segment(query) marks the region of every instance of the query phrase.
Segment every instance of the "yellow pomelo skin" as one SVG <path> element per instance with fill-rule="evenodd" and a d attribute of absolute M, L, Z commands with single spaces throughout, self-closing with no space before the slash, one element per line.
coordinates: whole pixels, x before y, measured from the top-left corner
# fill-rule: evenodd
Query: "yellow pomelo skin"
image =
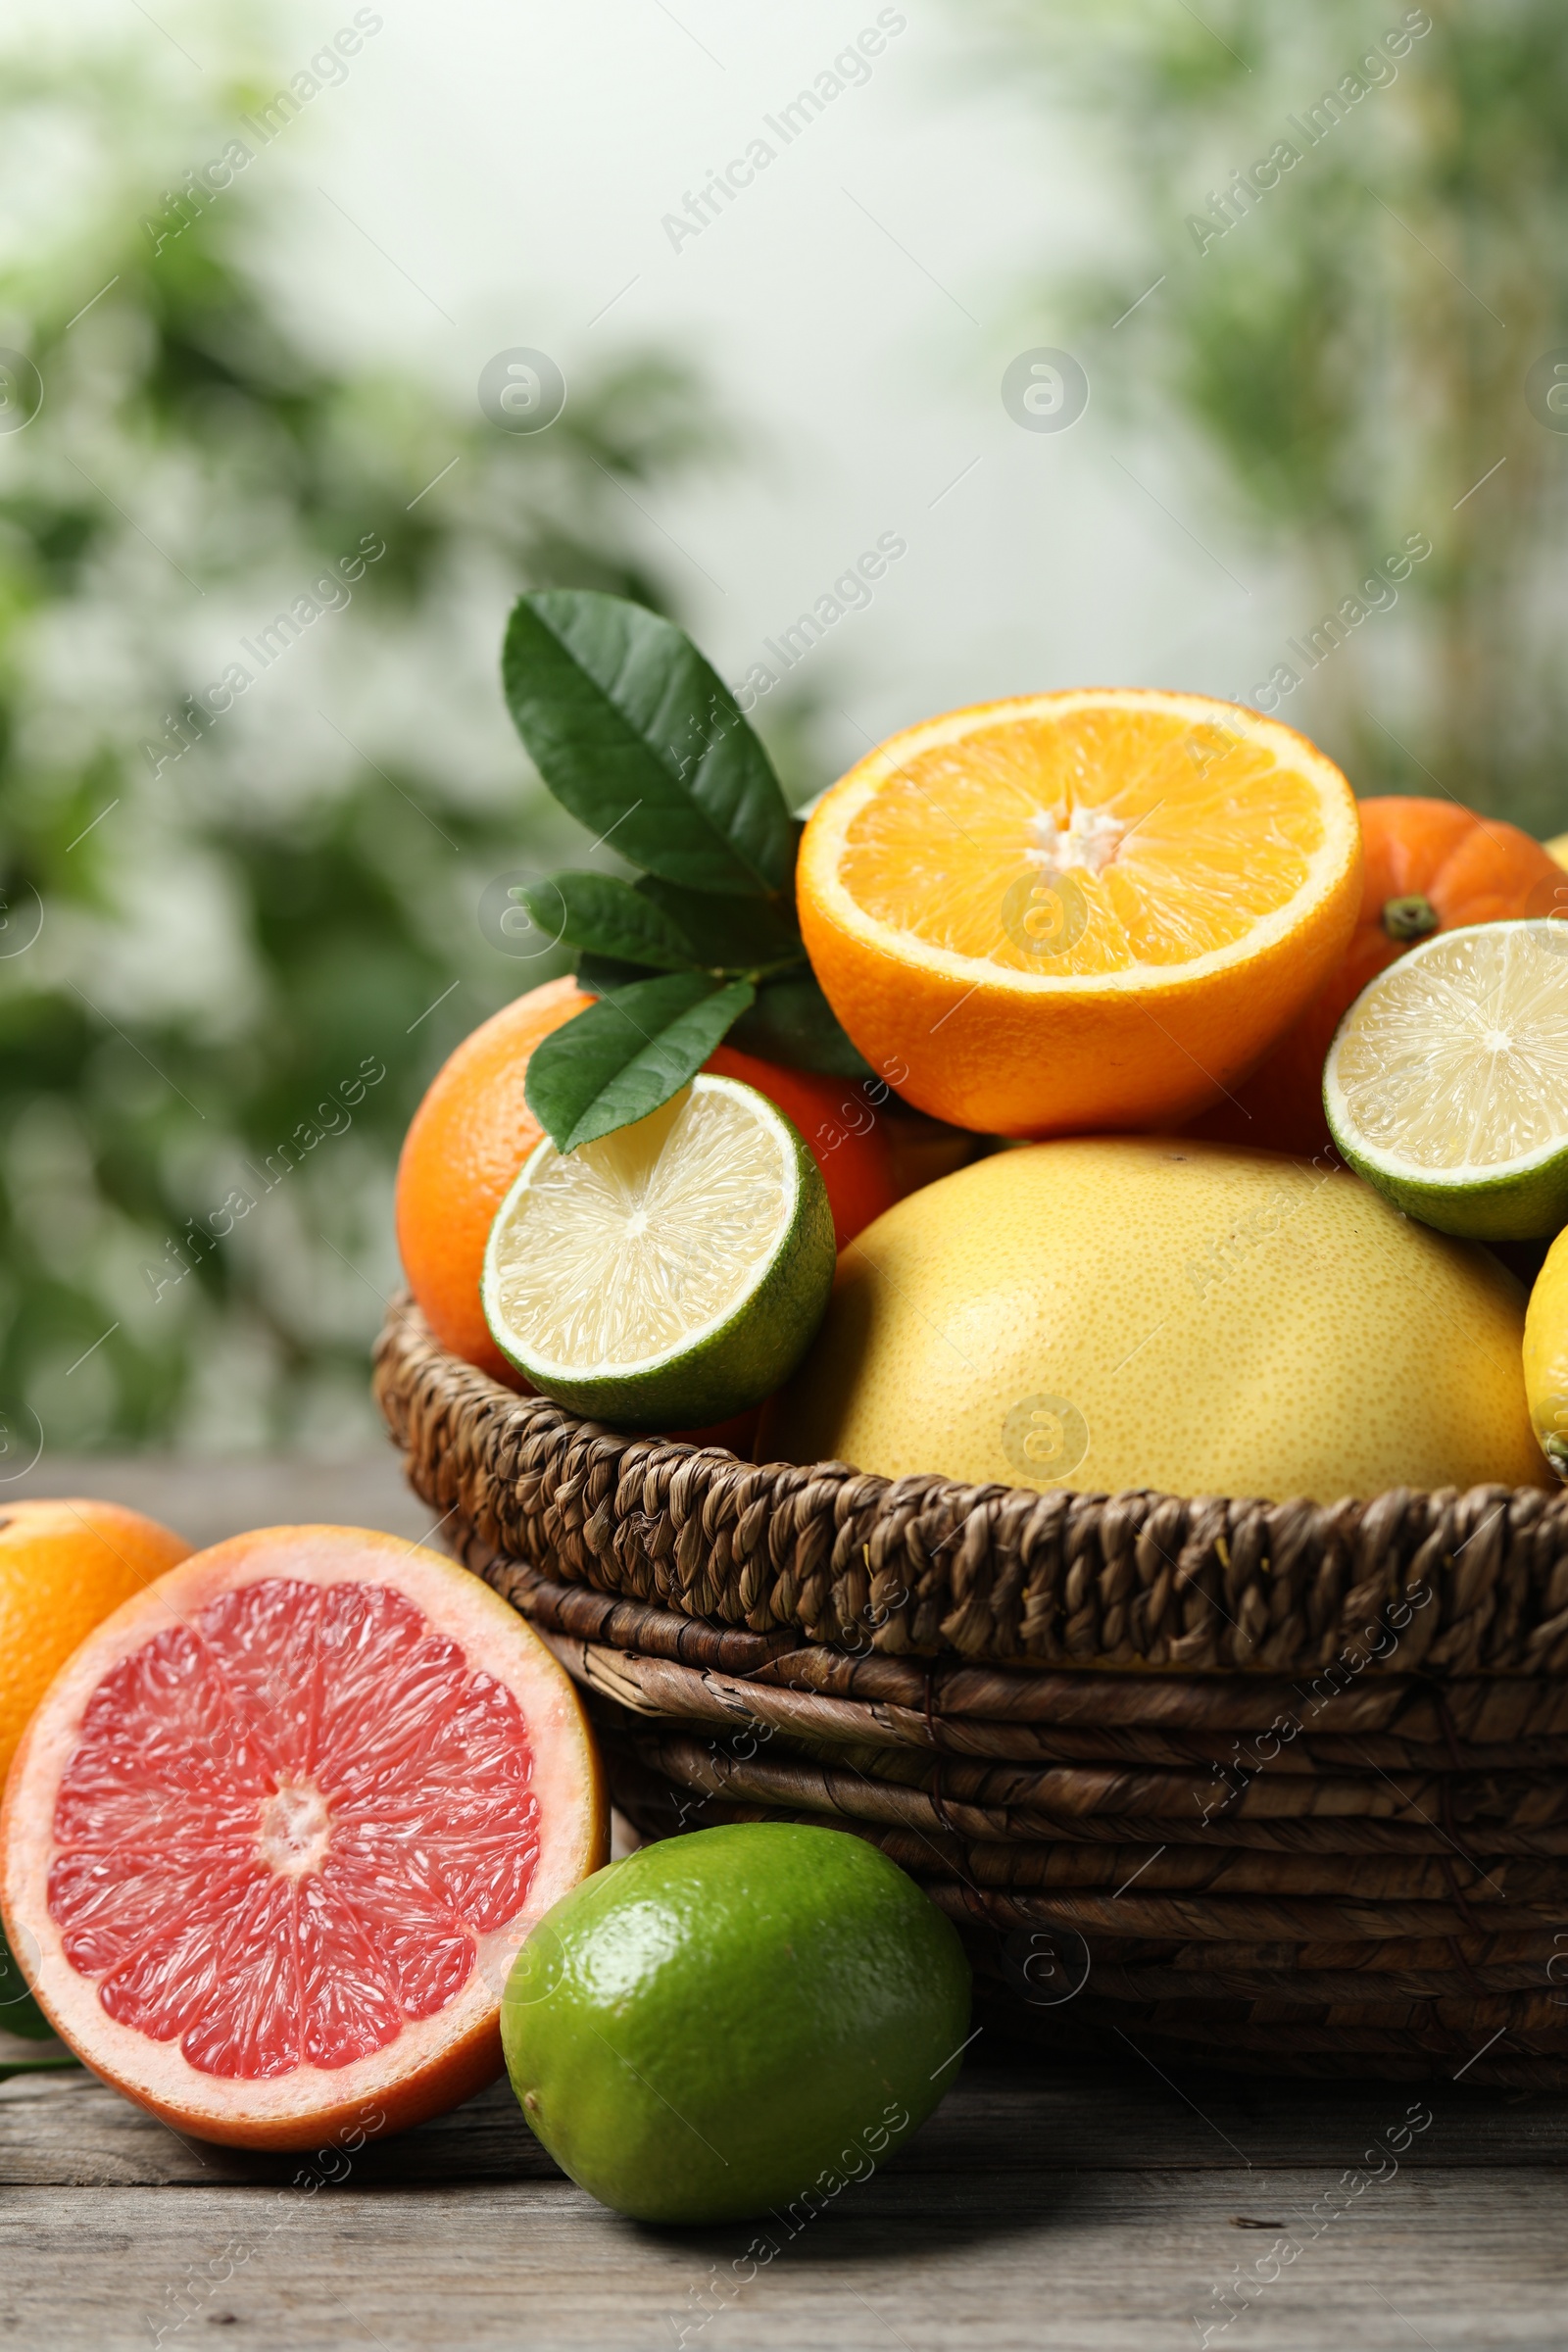
<path fill-rule="evenodd" d="M 1545 1485 L 1521 1368 L 1524 1294 L 1490 1252 L 1410 1222 L 1355 1176 L 1264 1152 L 1152 1137 L 1066 1139 L 1002 1152 L 928 1187 L 884 1214 L 842 1253 L 833 1301 L 817 1340 L 769 1416 L 760 1458 L 839 1459 L 886 1476 L 935 1472 L 976 1483 L 1333 1500 L 1401 1486 Z"/>
<path fill-rule="evenodd" d="M 1548 1463 L 1559 1479 L 1568 1479 L 1568 1233 L 1560 1233 L 1545 1256 L 1531 1292 L 1525 1325 L 1523 1362 L 1527 1398 L 1534 1431 Z"/>

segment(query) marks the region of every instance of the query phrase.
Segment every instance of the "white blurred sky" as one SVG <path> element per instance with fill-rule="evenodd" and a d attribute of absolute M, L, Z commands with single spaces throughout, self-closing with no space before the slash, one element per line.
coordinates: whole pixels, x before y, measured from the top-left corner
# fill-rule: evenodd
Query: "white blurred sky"
<path fill-rule="evenodd" d="M 664 486 L 625 520 L 681 600 L 684 615 L 722 672 L 733 679 L 880 534 L 899 533 L 908 551 L 795 675 L 824 708 L 823 751 L 836 768 L 895 727 L 957 703 L 1072 683 L 1148 682 L 1231 694 L 1262 677 L 1303 609 L 1282 550 L 1272 561 L 1227 535 L 1222 500 L 1175 427 L 1134 445 L 1112 426 L 1116 371 L 1135 362 L 1130 339 L 1080 336 L 1046 289 L 1116 239 L 1137 283 L 1173 273 L 1157 302 L 1180 298 L 1182 221 L 1131 217 L 1115 172 L 1079 119 L 1045 114 L 988 51 L 964 0 L 899 0 L 884 51 L 702 234 L 674 249 L 661 222 L 878 19 L 880 0 L 376 0 L 380 29 L 250 168 L 249 185 L 283 196 L 264 261 L 325 345 L 353 362 L 383 356 L 425 372 L 466 405 L 491 356 L 517 345 L 544 349 L 576 384 L 626 352 L 660 344 L 691 362 L 740 440 L 728 460 Z M 133 30 L 196 102 L 211 101 L 240 24 L 265 37 L 247 0 L 10 0 L 55 43 Z M 1047 344 L 1076 351 L 1094 387 L 1087 414 L 1064 433 L 1025 432 L 1003 408 L 1001 377 L 1019 350 Z M 266 47 L 284 80 L 354 18 L 356 0 L 276 0 Z M 28 204 L 69 205 L 72 174 L 12 170 L 6 239 L 26 241 Z"/>
<path fill-rule="evenodd" d="M 1057 684 L 1140 680 L 1230 692 L 1271 641 L 1266 588 L 1193 501 L 1183 467 L 1118 441 L 1101 400 L 1066 433 L 1026 433 L 1003 410 L 1000 376 L 1021 346 L 1066 342 L 1082 350 L 1093 380 L 1116 356 L 1086 351 L 1027 291 L 1044 274 L 1082 260 L 1115 209 L 1062 123 L 1052 124 L 990 69 L 956 1 L 912 0 L 865 85 L 848 89 L 701 235 L 673 250 L 661 221 L 878 16 L 873 0 L 600 0 L 575 9 L 519 0 L 386 0 L 383 29 L 263 162 L 293 176 L 301 203 L 286 265 L 291 285 L 334 343 L 416 363 L 470 399 L 483 362 L 508 345 L 542 347 L 571 378 L 642 340 L 663 340 L 695 361 L 745 436 L 734 461 L 628 516 L 679 592 L 704 646 L 732 678 L 880 532 L 901 533 L 909 553 L 803 668 L 829 707 L 827 745 L 845 763 L 887 730 L 944 706 Z M 299 62 L 352 11 L 302 10 Z"/>

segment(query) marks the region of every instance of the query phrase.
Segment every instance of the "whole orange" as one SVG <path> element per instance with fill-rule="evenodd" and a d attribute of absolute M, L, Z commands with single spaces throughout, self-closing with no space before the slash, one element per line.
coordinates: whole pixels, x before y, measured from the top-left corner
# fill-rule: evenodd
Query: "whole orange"
<path fill-rule="evenodd" d="M 192 1547 L 169 1529 L 135 1511 L 111 1502 L 87 1499 L 27 1499 L 0 1505 L 0 1785 L 24 1728 L 58 1670 L 100 1622 L 152 1581 L 189 1556 Z"/>
<path fill-rule="evenodd" d="M 529 1057 L 540 1041 L 592 1002 L 569 976 L 543 984 L 502 1008 L 462 1042 L 433 1079 L 408 1129 L 399 1163 L 395 1206 L 398 1247 L 410 1287 L 435 1337 L 448 1349 L 513 1387 L 518 1378 L 492 1341 L 480 1306 L 479 1286 L 486 1242 L 495 1213 L 542 1131 L 527 1105 L 524 1090 Z"/>
<path fill-rule="evenodd" d="M 397 1239 L 410 1287 L 435 1337 L 448 1349 L 514 1388 L 519 1378 L 491 1341 L 478 1298 L 487 1236 L 499 1206 L 542 1131 L 527 1106 L 524 1090 L 529 1057 L 541 1040 L 594 1001 L 569 977 L 544 984 L 499 1011 L 462 1043 L 437 1074 L 410 1125 L 401 1155 L 396 1188 Z M 763 1092 L 796 1124 L 822 1168 L 840 1248 L 898 1198 L 885 1103 L 886 1090 L 872 1086 L 873 1102 L 859 1083 L 788 1067 L 720 1045 L 708 1066 Z"/>

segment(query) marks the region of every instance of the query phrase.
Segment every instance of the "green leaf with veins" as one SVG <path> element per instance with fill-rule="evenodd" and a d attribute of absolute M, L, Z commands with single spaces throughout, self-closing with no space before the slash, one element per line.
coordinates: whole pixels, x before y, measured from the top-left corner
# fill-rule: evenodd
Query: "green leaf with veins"
<path fill-rule="evenodd" d="M 797 829 L 764 750 L 716 673 L 679 627 L 636 604 L 596 590 L 529 591 L 513 608 L 502 656 L 506 698 L 519 734 L 550 791 L 568 810 L 631 863 L 682 887 L 753 898 L 791 891 Z"/>
<path fill-rule="evenodd" d="M 567 870 L 549 875 L 540 882 L 514 888 L 511 895 L 521 902 L 545 934 L 589 953 L 659 970 L 688 970 L 701 961 L 678 921 L 636 887 L 613 876 Z"/>
<path fill-rule="evenodd" d="M 584 991 L 603 997 L 639 982 L 660 976 L 655 968 L 584 951 L 577 959 L 575 977 Z"/>
<path fill-rule="evenodd" d="M 755 1004 L 737 1018 L 730 1032 L 730 1042 L 739 1049 L 767 1059 L 832 1075 L 858 1079 L 876 1075 L 839 1023 L 813 975 L 807 969 L 763 981 L 757 990 Z"/>
<path fill-rule="evenodd" d="M 786 968 L 805 961 L 806 952 L 792 909 L 779 901 L 747 900 L 686 889 L 647 874 L 633 886 L 638 896 L 646 899 L 679 928 L 692 945 L 691 962 L 710 968 L 748 973 Z"/>
<path fill-rule="evenodd" d="M 689 1083 L 756 993 L 747 981 L 718 982 L 706 973 L 688 972 L 642 980 L 611 993 L 546 1037 L 532 1052 L 524 1087 L 529 1107 L 563 1154 L 649 1115 Z"/>

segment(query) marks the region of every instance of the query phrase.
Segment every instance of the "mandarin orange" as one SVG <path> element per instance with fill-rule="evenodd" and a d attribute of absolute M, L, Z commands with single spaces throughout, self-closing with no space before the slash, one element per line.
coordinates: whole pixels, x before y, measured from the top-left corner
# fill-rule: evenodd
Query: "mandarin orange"
<path fill-rule="evenodd" d="M 1568 884 L 1550 851 L 1505 821 L 1480 815 L 1456 803 L 1410 796 L 1378 796 L 1358 802 L 1364 858 L 1361 911 L 1346 951 L 1315 995 L 1250 1078 L 1194 1125 L 1193 1132 L 1208 1140 L 1309 1155 L 1329 1148 L 1330 1138 L 1323 1107 L 1324 1062 L 1340 1021 L 1365 986 L 1421 937 L 1488 921 L 1561 914 L 1568 909 Z"/>

